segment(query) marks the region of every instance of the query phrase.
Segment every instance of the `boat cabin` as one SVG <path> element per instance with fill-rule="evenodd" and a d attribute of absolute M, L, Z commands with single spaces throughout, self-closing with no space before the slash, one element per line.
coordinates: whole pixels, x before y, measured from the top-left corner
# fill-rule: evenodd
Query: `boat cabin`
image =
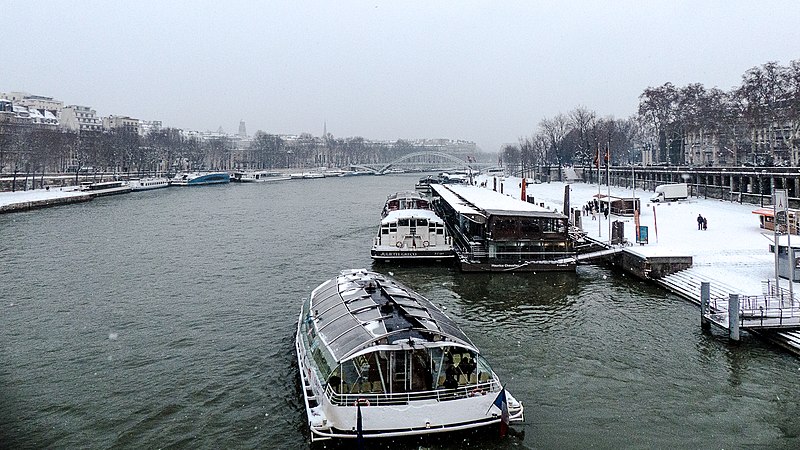
<path fill-rule="evenodd" d="M 419 193 L 411 191 L 404 191 L 389 195 L 385 203 L 382 213 L 382 217 L 386 217 L 389 212 L 408 209 L 412 209 L 431 210 L 429 200 L 423 197 Z"/>
<path fill-rule="evenodd" d="M 347 405 L 360 398 L 375 404 L 404 404 L 412 400 L 428 398 L 442 400 L 467 397 L 472 390 L 480 388 L 487 392 L 500 386 L 490 366 L 456 324 L 422 296 L 406 289 L 393 280 L 374 273 L 353 271 L 318 287 L 303 306 L 300 334 L 307 353 L 313 357 L 318 377 L 324 383 L 326 394 L 332 404 Z"/>

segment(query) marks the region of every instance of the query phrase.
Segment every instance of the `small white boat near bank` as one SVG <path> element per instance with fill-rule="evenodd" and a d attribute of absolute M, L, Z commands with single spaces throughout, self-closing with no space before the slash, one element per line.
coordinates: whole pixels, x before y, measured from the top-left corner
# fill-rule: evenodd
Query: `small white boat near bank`
<path fill-rule="evenodd" d="M 129 184 L 133 191 L 140 191 L 157 189 L 169 187 L 170 183 L 168 178 L 160 178 L 130 179 Z"/>
<path fill-rule="evenodd" d="M 507 392 L 479 350 L 455 323 L 428 300 L 390 277 L 362 269 L 345 271 L 318 286 L 304 302 L 298 319 L 296 348 L 305 406 L 312 440 L 339 438 L 377 438 L 415 435 L 469 429 L 503 423 L 523 421 L 523 405 Z"/>
<path fill-rule="evenodd" d="M 127 181 L 115 181 L 95 182 L 88 181 L 80 183 L 79 188 L 80 191 L 87 193 L 92 197 L 98 197 L 122 194 L 131 192 L 132 188 Z"/>
<path fill-rule="evenodd" d="M 233 173 L 230 179 L 231 182 L 249 183 L 253 183 L 277 181 L 281 181 L 291 179 L 288 175 L 279 172 L 267 171 L 240 171 Z"/>

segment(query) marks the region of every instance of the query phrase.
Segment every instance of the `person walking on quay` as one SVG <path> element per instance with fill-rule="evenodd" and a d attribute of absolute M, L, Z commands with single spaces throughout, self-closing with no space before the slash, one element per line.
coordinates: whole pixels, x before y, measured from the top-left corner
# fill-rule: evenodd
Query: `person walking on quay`
<path fill-rule="evenodd" d="M 707 217 L 703 217 L 703 221 L 702 228 L 703 230 L 707 230 L 708 220 L 707 222 Z"/>
<path fill-rule="evenodd" d="M 698 214 L 697 221 L 697 229 L 700 230 L 703 228 L 703 224 L 705 220 L 702 215 Z"/>

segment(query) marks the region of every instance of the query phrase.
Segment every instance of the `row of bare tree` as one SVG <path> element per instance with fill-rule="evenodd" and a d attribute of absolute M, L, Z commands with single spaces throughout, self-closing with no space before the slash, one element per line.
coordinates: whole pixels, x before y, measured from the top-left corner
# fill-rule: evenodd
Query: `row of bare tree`
<path fill-rule="evenodd" d="M 174 173 L 181 170 L 194 169 L 222 170 L 303 167 L 343 167 L 353 164 L 373 164 L 390 162 L 404 155 L 425 149 L 419 145 L 405 140 L 388 143 L 368 141 L 361 137 L 347 138 L 335 138 L 331 135 L 320 138 L 304 133 L 297 137 L 288 138 L 259 131 L 247 142 L 223 135 L 200 139 L 192 136 L 188 137 L 179 129 L 165 128 L 151 131 L 143 136 L 123 129 L 78 132 L 3 121 L 0 125 L 0 173 L 27 173 L 96 171 L 132 174 Z"/>
<path fill-rule="evenodd" d="M 640 96 L 637 114 L 627 119 L 604 118 L 584 107 L 578 107 L 570 112 L 541 120 L 532 136 L 519 138 L 519 144 L 504 146 L 502 157 L 509 166 L 518 168 L 526 173 L 539 166 L 571 164 L 580 165 L 592 164 L 599 150 L 603 165 L 607 148 L 611 164 L 629 164 L 645 162 L 654 164 L 741 165 L 800 165 L 800 60 L 794 60 L 787 67 L 771 62 L 749 69 L 742 77 L 741 85 L 729 91 L 705 87 L 699 82 L 678 88 L 669 82 L 657 87 L 648 87 Z"/>

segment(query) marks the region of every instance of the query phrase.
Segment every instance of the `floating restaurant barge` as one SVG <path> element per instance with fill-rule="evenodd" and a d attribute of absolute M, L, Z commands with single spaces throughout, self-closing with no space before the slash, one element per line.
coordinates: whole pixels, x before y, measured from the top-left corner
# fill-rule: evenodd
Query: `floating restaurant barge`
<path fill-rule="evenodd" d="M 569 234 L 568 218 L 563 214 L 477 186 L 450 184 L 431 184 L 435 210 L 445 221 L 454 242 L 454 249 L 459 259 L 461 270 L 469 272 L 486 271 L 573 271 L 576 266 L 575 252 Z"/>

